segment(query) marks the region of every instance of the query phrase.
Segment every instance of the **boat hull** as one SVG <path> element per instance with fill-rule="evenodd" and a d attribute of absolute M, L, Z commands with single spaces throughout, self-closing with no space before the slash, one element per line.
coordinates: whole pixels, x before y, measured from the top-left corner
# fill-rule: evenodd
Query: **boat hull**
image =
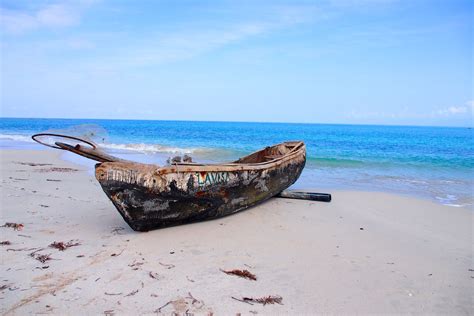
<path fill-rule="evenodd" d="M 129 226 L 136 231 L 145 231 L 172 226 L 218 218 L 235 213 L 262 202 L 272 197 L 292 185 L 299 177 L 305 165 L 305 154 L 304 149 L 302 152 L 267 166 L 221 166 L 213 167 L 208 165 L 198 166 L 175 166 L 164 170 L 156 166 L 136 163 L 114 162 L 105 162 L 96 165 L 96 177 L 105 192 Z"/>

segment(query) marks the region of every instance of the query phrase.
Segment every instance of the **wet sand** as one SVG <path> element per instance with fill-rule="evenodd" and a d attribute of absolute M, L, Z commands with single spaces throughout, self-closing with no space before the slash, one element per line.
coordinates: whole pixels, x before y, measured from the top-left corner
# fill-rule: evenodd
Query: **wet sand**
<path fill-rule="evenodd" d="M 240 313 L 249 315 L 260 314 L 333 313 L 356 314 L 378 313 L 473 314 L 473 209 L 450 207 L 415 198 L 372 192 L 333 192 L 333 201 L 329 203 L 276 199 L 232 216 L 216 220 L 141 233 L 132 231 L 122 219 L 91 174 L 83 167 L 61 160 L 55 151 L 1 150 L 1 225 L 7 222 L 25 225 L 19 230 L 9 227 L 0 228 L 0 241 L 11 243 L 0 246 L 1 259 L 0 282 L 0 313 L 16 315 L 39 313 L 62 314 L 123 314 L 184 313 L 225 315 Z M 236 300 L 245 297 L 262 298 L 270 295 L 282 297 L 282 304 L 247 303 Z M 256 282 L 226 274 L 219 270 L 246 269 L 257 276 Z M 80 243 L 62 251 L 49 247 L 52 242 Z M 38 259 L 51 259 L 42 263 Z"/>

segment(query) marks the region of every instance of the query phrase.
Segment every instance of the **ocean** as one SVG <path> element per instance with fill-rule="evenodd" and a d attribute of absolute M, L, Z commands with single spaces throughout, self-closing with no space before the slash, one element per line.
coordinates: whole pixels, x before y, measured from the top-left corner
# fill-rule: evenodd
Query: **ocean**
<path fill-rule="evenodd" d="M 329 193 L 333 190 L 349 190 L 380 191 L 414 196 L 433 200 L 439 203 L 454 206 L 473 206 L 474 146 L 473 131 L 469 128 L 394 126 L 313 124 L 230 122 L 166 121 L 74 119 L 40 119 L 0 118 L 0 149 L 47 149 L 31 141 L 31 134 L 48 131 L 77 135 L 88 135 L 109 153 L 138 161 L 163 165 L 168 157 L 185 153 L 191 155 L 196 162 L 214 162 L 231 161 L 258 149 L 289 140 L 303 140 L 307 147 L 307 162 L 304 172 L 292 188 L 299 189 L 315 189 Z M 63 156 L 84 164 L 83 158 L 75 158 L 69 152 Z"/>

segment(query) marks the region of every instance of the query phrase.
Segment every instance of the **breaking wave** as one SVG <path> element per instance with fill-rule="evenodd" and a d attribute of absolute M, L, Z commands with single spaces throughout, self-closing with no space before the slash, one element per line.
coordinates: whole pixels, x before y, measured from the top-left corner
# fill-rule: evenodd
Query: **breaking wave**
<path fill-rule="evenodd" d="M 98 147 L 108 152 L 117 153 L 123 152 L 151 155 L 155 154 L 176 155 L 185 155 L 183 154 L 193 155 L 204 159 L 219 160 L 223 159 L 225 160 L 236 158 L 236 152 L 232 150 L 220 148 L 206 147 L 187 147 L 169 146 L 156 144 L 138 143 L 116 143 L 100 142 L 97 143 Z M 0 133 L 0 140 L 19 142 L 36 143 L 32 140 L 30 135 L 12 134 L 4 134 Z"/>
<path fill-rule="evenodd" d="M 108 143 L 98 144 L 102 148 L 117 150 L 122 150 L 139 152 L 144 153 L 158 153 L 181 154 L 190 154 L 199 153 L 212 152 L 212 149 L 200 148 L 185 148 L 164 146 L 160 145 L 139 143 L 137 144 L 120 144 Z"/>
<path fill-rule="evenodd" d="M 31 138 L 31 137 L 27 135 L 9 134 L 0 134 L 0 139 L 10 140 L 15 141 L 30 142 L 34 142 Z"/>

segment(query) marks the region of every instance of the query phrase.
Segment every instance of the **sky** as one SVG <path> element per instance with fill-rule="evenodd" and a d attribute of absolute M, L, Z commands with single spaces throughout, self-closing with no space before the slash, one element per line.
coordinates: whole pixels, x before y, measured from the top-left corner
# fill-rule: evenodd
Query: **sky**
<path fill-rule="evenodd" d="M 87 118 L 324 123 L 359 124 L 473 126 L 473 1 L 449 0 L 390 0 L 250 1 L 159 1 L 89 0 L 67 1 L 39 0 L 30 1 L 0 0 L 0 85 L 1 117 Z"/>

